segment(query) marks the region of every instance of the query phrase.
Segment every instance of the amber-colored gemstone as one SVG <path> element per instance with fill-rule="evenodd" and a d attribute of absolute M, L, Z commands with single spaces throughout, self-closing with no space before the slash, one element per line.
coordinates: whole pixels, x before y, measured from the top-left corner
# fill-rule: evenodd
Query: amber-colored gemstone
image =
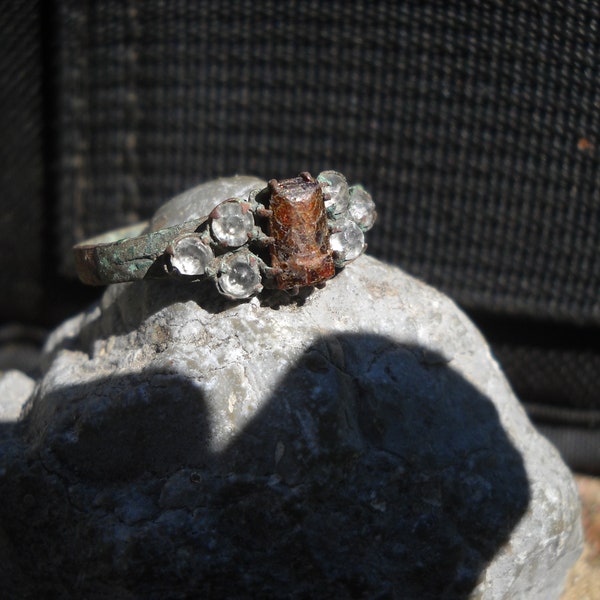
<path fill-rule="evenodd" d="M 269 220 L 270 235 L 273 239 L 270 249 L 271 265 L 274 269 L 276 286 L 280 289 L 317 285 L 331 278 L 335 273 L 335 267 L 329 243 L 329 235 L 326 212 L 321 185 L 308 173 L 302 173 L 299 177 L 278 181 L 274 179 L 269 182 L 271 214 Z"/>

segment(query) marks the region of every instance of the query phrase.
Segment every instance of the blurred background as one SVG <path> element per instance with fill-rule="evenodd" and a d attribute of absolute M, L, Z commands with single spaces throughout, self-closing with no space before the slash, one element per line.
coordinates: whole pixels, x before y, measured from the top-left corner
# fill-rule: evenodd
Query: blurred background
<path fill-rule="evenodd" d="M 147 218 L 168 198 L 207 179 L 239 173 L 284 179 L 303 171 L 338 170 L 373 193 L 381 217 L 369 236 L 369 252 L 423 279 L 450 295 L 480 327 L 535 424 L 557 445 L 572 468 L 588 474 L 600 473 L 600 84 L 600 1 L 424 2 L 303 1 L 15 0 L 4 6 L 0 20 L 0 255 L 0 370 L 16 366 L 35 376 L 40 345 L 47 331 L 100 296 L 101 290 L 83 287 L 75 276 L 70 246 L 94 234 Z"/>

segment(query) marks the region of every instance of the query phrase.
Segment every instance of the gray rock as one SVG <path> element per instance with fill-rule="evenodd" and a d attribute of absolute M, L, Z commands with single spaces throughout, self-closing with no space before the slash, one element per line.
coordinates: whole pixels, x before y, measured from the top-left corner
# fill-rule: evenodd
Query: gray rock
<path fill-rule="evenodd" d="M 33 392 L 35 385 L 35 381 L 24 373 L 18 370 L 12 369 L 4 372 L 0 372 L 0 424 L 16 422 L 20 415 L 22 408 Z"/>
<path fill-rule="evenodd" d="M 224 178 L 203 183 L 182 193 L 170 200 L 160 207 L 150 221 L 149 230 L 154 231 L 181 223 L 187 220 L 196 219 L 208 215 L 216 205 L 224 200 L 234 197 L 247 197 L 250 191 L 266 187 L 266 182 L 258 178 L 251 176 L 238 175 L 230 178 Z"/>
<path fill-rule="evenodd" d="M 548 600 L 559 596 L 564 577 L 581 550 L 579 506 L 572 477 L 554 449 L 533 429 L 477 330 L 449 299 L 393 267 L 365 255 L 319 289 L 291 300 L 265 297 L 237 304 L 226 301 L 209 285 L 153 281 L 111 286 L 98 305 L 68 321 L 51 335 L 46 348 L 46 368 L 20 426 L 22 436 L 0 455 L 1 526 L 17 557 L 14 572 L 25 572 L 40 590 L 58 590 L 57 597 L 166 598 L 455 598 Z M 207 202 L 224 198 L 214 182 Z"/>

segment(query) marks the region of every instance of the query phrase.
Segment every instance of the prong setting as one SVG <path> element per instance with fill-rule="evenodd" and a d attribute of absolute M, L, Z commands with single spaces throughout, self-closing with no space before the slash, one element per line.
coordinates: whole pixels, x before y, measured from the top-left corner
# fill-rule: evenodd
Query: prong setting
<path fill-rule="evenodd" d="M 302 172 L 295 178 L 270 180 L 266 187 L 240 192 L 243 196 L 229 198 L 215 205 L 207 197 L 209 209 L 203 213 L 193 213 L 193 217 L 161 227 L 146 222 L 110 231 L 75 245 L 73 250 L 78 273 L 82 281 L 90 285 L 102 285 L 168 277 L 184 282 L 209 279 L 220 293 L 232 300 L 244 300 L 262 292 L 263 288 L 281 291 L 289 295 L 297 294 L 301 288 L 321 287 L 341 269 L 365 252 L 364 232 L 371 228 L 376 217 L 375 207 L 371 197 L 361 186 L 349 186 L 344 176 L 335 171 L 324 171 L 315 178 L 307 172 Z M 275 293 L 269 300 L 274 301 L 278 297 Z"/>
<path fill-rule="evenodd" d="M 360 186 L 349 186 L 344 176 L 334 171 L 324 171 L 316 179 L 304 171 L 296 178 L 284 180 L 271 180 L 267 189 L 251 191 L 247 198 L 230 198 L 217 205 L 196 231 L 176 238 L 165 251 L 167 269 L 173 277 L 186 280 L 207 278 L 212 280 L 220 293 L 232 300 L 243 300 L 259 293 L 266 287 L 283 290 L 292 295 L 302 287 L 319 286 L 335 275 L 335 270 L 342 268 L 360 256 L 365 251 L 364 232 L 371 228 L 376 218 L 375 206 L 370 195 Z"/>

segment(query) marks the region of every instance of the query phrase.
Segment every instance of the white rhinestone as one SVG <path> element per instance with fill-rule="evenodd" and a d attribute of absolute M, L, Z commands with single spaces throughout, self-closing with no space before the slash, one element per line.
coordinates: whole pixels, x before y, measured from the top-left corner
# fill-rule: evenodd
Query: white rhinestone
<path fill-rule="evenodd" d="M 373 225 L 377 216 L 374 203 L 370 194 L 360 185 L 356 185 L 351 187 L 349 191 L 350 197 L 349 212 L 350 216 L 358 225 L 364 231 L 368 231 Z"/>
<path fill-rule="evenodd" d="M 197 276 L 204 275 L 206 268 L 215 257 L 210 246 L 204 243 L 198 235 L 191 234 L 180 238 L 174 242 L 170 259 L 171 267 L 177 271 L 180 275 L 189 276 Z"/>
<path fill-rule="evenodd" d="M 217 281 L 218 288 L 221 293 L 233 299 L 241 299 L 246 298 L 258 292 L 262 289 L 260 272 L 257 264 L 256 259 L 246 254 L 237 254 L 226 260 L 219 274 Z"/>
<path fill-rule="evenodd" d="M 345 219 L 334 224 L 334 233 L 331 234 L 329 239 L 330 247 L 334 254 L 334 259 L 337 266 L 342 266 L 354 260 L 361 255 L 365 248 L 363 232 L 355 222 L 349 219 Z"/>
<path fill-rule="evenodd" d="M 230 247 L 237 247 L 242 245 L 247 242 L 252 232 L 254 225 L 253 213 L 249 209 L 247 204 L 243 204 L 236 200 L 229 200 L 222 203 L 215 208 L 212 214 L 212 221 L 211 226 L 212 232 L 216 240 L 222 245 Z"/>
<path fill-rule="evenodd" d="M 317 180 L 324 185 L 323 189 L 324 193 L 329 195 L 329 199 L 325 201 L 325 206 L 331 214 L 341 214 L 347 210 L 349 201 L 349 191 L 348 184 L 345 177 L 341 173 L 334 171 L 324 171 L 318 175 Z"/>

